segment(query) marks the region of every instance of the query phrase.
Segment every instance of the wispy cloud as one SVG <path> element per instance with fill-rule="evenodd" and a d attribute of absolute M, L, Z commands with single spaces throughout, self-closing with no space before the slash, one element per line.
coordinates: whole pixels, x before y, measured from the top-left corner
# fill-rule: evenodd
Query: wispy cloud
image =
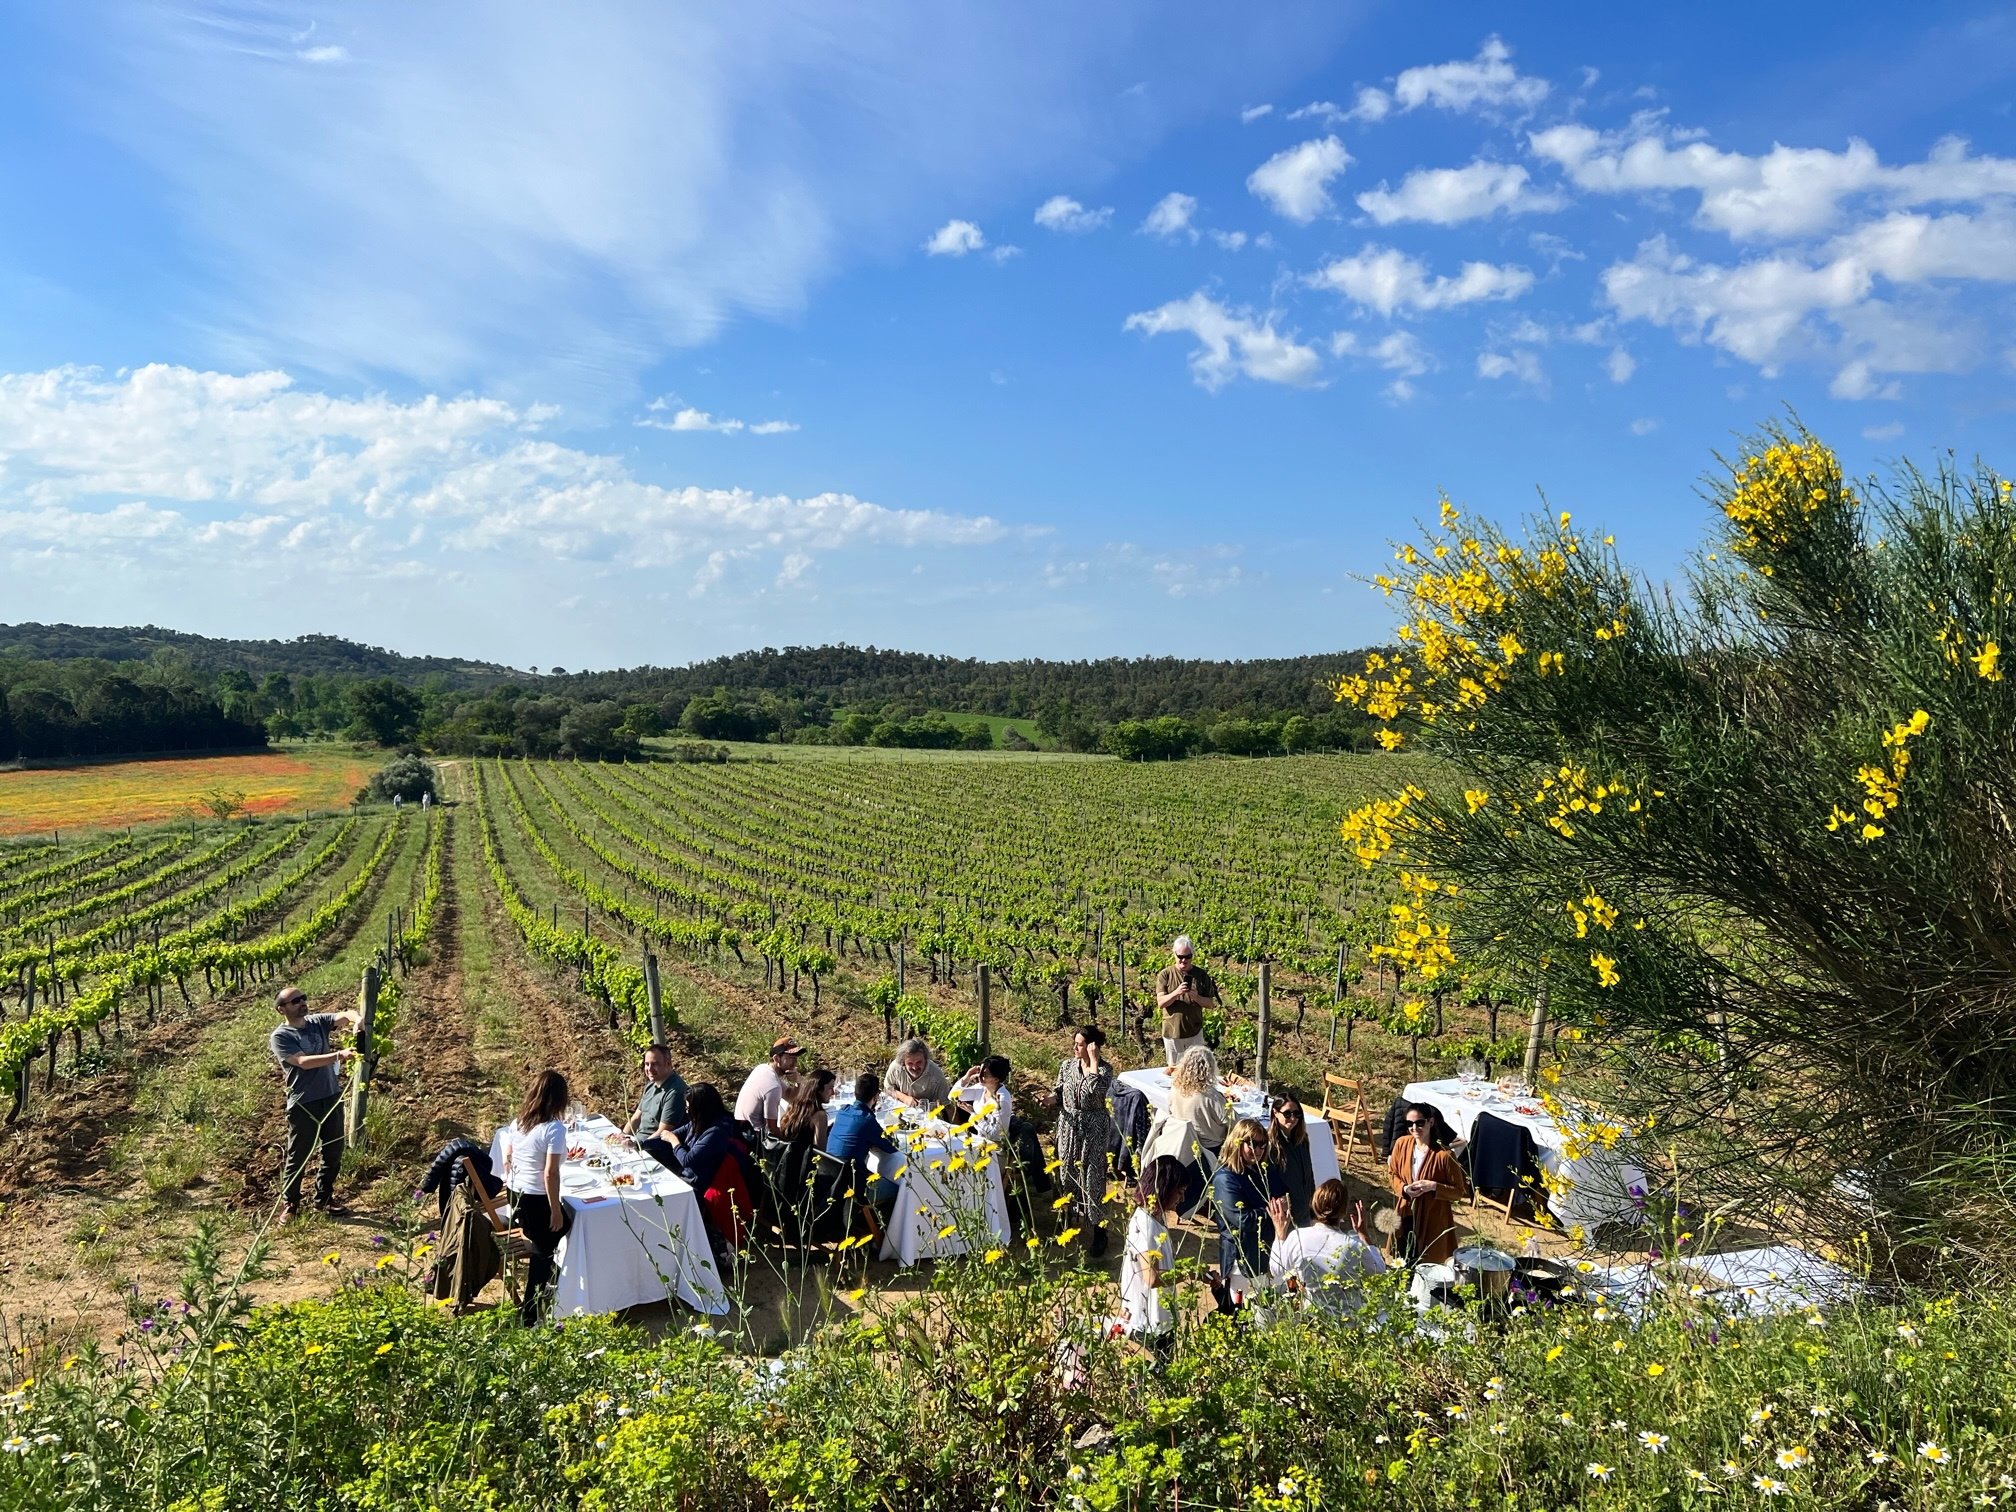
<path fill-rule="evenodd" d="M 660 397 L 647 406 L 647 414 L 634 421 L 637 426 L 674 432 L 710 432 L 724 434 L 746 433 L 763 436 L 796 432 L 800 428 L 795 423 L 784 420 L 771 420 L 751 423 L 738 419 L 718 417 L 694 407 L 680 405 L 675 401 Z"/>

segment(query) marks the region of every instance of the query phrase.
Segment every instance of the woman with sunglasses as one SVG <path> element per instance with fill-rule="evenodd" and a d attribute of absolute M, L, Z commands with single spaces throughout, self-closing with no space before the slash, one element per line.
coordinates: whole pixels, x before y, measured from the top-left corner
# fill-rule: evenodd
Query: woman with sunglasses
<path fill-rule="evenodd" d="M 1462 1170 L 1448 1148 L 1453 1136 L 1434 1105 L 1416 1102 L 1407 1108 L 1404 1133 L 1396 1140 L 1388 1161 L 1389 1182 L 1396 1197 L 1401 1226 L 1393 1236 L 1393 1251 L 1409 1263 L 1444 1263 L 1452 1256 L 1457 1246 L 1454 1204 L 1469 1193 Z"/>
<path fill-rule="evenodd" d="M 1275 1195 L 1287 1198 L 1294 1225 L 1299 1229 L 1312 1223 L 1312 1201 L 1315 1188 L 1305 1110 L 1296 1097 L 1284 1095 L 1275 1106 L 1267 1128 L 1266 1162 L 1275 1179 Z"/>

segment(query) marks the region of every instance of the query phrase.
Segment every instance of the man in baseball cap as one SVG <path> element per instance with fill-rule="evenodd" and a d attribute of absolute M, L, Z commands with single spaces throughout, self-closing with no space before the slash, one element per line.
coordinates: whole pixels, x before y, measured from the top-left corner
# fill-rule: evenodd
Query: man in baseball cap
<path fill-rule="evenodd" d="M 783 1106 L 803 1048 L 790 1035 L 782 1035 L 773 1041 L 767 1061 L 754 1067 L 741 1089 L 734 1108 L 735 1118 L 755 1133 L 776 1134 Z"/>

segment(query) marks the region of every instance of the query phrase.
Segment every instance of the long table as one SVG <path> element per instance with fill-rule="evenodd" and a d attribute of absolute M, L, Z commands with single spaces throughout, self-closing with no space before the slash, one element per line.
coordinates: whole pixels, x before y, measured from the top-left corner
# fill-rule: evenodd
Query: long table
<path fill-rule="evenodd" d="M 1567 1149 L 1571 1137 L 1534 1098 L 1514 1097 L 1486 1084 L 1451 1078 L 1408 1084 L 1400 1095 L 1409 1102 L 1425 1102 L 1436 1107 L 1459 1138 L 1469 1139 L 1482 1112 L 1527 1129 L 1532 1136 L 1540 1164 L 1549 1178 L 1547 1199 L 1554 1216 L 1564 1223 L 1591 1229 L 1604 1222 L 1642 1222 L 1642 1200 L 1647 1189 L 1647 1177 L 1621 1145 L 1613 1150 L 1587 1140 L 1571 1159 Z"/>
<path fill-rule="evenodd" d="M 1303 1122 L 1308 1134 L 1312 1177 L 1316 1185 L 1341 1176 L 1332 1127 L 1305 1105 Z M 1117 1080 L 1141 1092 L 1157 1113 L 1166 1110 L 1173 1091 L 1170 1075 L 1166 1068 L 1151 1067 L 1121 1072 Z M 1255 1118 L 1265 1124 L 1271 1115 L 1271 1101 L 1259 1089 L 1247 1084 L 1221 1083 L 1221 1091 L 1230 1103 L 1235 1118 Z"/>
<path fill-rule="evenodd" d="M 721 1315 L 730 1311 L 730 1300 L 715 1265 L 698 1198 L 691 1185 L 647 1154 L 611 1142 L 618 1126 L 597 1116 L 568 1131 L 570 1148 L 582 1148 L 582 1157 L 562 1162 L 562 1196 L 573 1222 L 556 1253 L 558 1272 L 551 1316 L 609 1312 L 675 1297 L 704 1314 Z M 504 1148 L 514 1129 L 507 1123 L 492 1136 L 492 1169 L 501 1174 L 508 1169 Z M 611 1177 L 629 1175 L 633 1183 L 618 1187 Z M 608 1160 L 606 1167 L 588 1165 L 590 1157 Z"/>
<path fill-rule="evenodd" d="M 899 1147 L 891 1153 L 872 1152 L 865 1162 L 871 1173 L 901 1183 L 879 1257 L 909 1265 L 924 1259 L 968 1254 L 968 1234 L 978 1225 L 980 1233 L 1004 1248 L 1011 1242 L 1011 1228 L 1003 1172 L 1006 1151 L 970 1136 L 953 1124 L 898 1103 L 885 1094 L 878 1105 L 878 1116 Z M 828 1115 L 843 1105 L 835 1101 Z"/>

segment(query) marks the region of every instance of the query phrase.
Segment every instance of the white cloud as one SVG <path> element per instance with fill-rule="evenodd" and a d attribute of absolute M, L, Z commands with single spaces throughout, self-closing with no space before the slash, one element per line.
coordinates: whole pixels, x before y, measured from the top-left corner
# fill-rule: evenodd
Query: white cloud
<path fill-rule="evenodd" d="M 1052 231 L 1069 234 L 1082 234 L 1103 228 L 1110 222 L 1113 212 L 1110 206 L 1091 211 L 1071 197 L 1059 194 L 1045 201 L 1033 215 L 1036 224 Z"/>
<path fill-rule="evenodd" d="M 1240 112 L 1240 119 L 1242 124 L 1251 124 L 1271 114 L 1275 107 L 1270 103 L 1247 107 Z"/>
<path fill-rule="evenodd" d="M 985 248 L 987 243 L 984 235 L 976 223 L 962 219 L 952 219 L 947 222 L 922 245 L 929 255 L 961 257 Z"/>
<path fill-rule="evenodd" d="M 1331 180 L 1342 174 L 1352 160 L 1335 135 L 1305 142 L 1276 154 L 1252 173 L 1247 180 L 1248 190 L 1269 204 L 1279 214 L 1291 220 L 1306 224 L 1333 207 L 1327 187 Z"/>
<path fill-rule="evenodd" d="M 1389 383 L 1382 392 L 1385 397 L 1395 403 L 1405 403 L 1417 396 L 1417 387 L 1406 378 L 1398 378 Z"/>
<path fill-rule="evenodd" d="M 718 552 L 818 554 L 860 546 L 911 548 L 993 543 L 1008 533 L 993 519 L 879 506 L 839 492 L 800 498 L 741 489 L 662 485 L 636 477 L 621 458 L 561 446 L 541 434 L 551 412 L 486 398 L 352 399 L 297 388 L 284 372 L 227 374 L 156 365 L 109 376 L 81 367 L 0 376 L 0 540 L 89 564 L 95 552 L 147 549 L 149 572 L 183 574 L 202 562 L 237 571 L 249 561 L 296 572 L 370 574 L 405 562 L 407 572 L 461 562 L 469 551 L 496 552 L 513 564 L 553 558 L 659 567 Z"/>
<path fill-rule="evenodd" d="M 1635 373 L 1638 365 L 1636 360 L 1629 352 L 1622 348 L 1616 348 L 1611 351 L 1605 361 L 1605 369 L 1611 381 L 1619 385 L 1627 383 Z"/>
<path fill-rule="evenodd" d="M 1231 231 L 1213 230 L 1208 233 L 1214 243 L 1224 250 L 1235 251 L 1243 249 L 1249 242 L 1249 236 L 1241 231 Z M 1255 245 L 1270 245 L 1264 237 L 1255 241 Z"/>
<path fill-rule="evenodd" d="M 750 423 L 738 419 L 718 417 L 694 407 L 680 405 L 666 397 L 652 400 L 647 407 L 647 414 L 633 422 L 638 426 L 674 432 L 707 432 L 733 434 L 745 431 L 753 435 L 769 435 L 795 432 L 800 428 L 793 422 L 778 420 Z"/>
<path fill-rule="evenodd" d="M 1895 381 L 1883 382 L 1878 380 L 1869 360 L 1859 358 L 1849 362 L 1837 372 L 1829 387 L 1829 393 L 1834 398 L 1853 401 L 1877 399 L 1892 400 L 1901 397 L 1901 386 Z"/>
<path fill-rule="evenodd" d="M 1529 110 L 1546 98 L 1550 87 L 1545 80 L 1518 74 L 1511 63 L 1511 50 L 1495 35 L 1485 41 L 1475 59 L 1407 69 L 1394 81 L 1393 98 L 1403 110 L 1410 111 L 1425 105 L 1453 111 L 1490 110 Z"/>
<path fill-rule="evenodd" d="M 344 62 L 349 59 L 348 50 L 340 45 L 319 45 L 302 49 L 296 53 L 296 57 L 305 62 L 324 65 Z"/>
<path fill-rule="evenodd" d="M 1307 386 L 1315 381 L 1321 365 L 1317 352 L 1276 331 L 1271 316 L 1257 320 L 1250 311 L 1227 308 L 1200 291 L 1187 298 L 1128 316 L 1123 329 L 1150 335 L 1189 333 L 1198 343 L 1189 360 L 1194 381 L 1213 392 L 1237 376 L 1295 386 Z"/>
<path fill-rule="evenodd" d="M 1481 352 L 1477 358 L 1476 369 L 1478 376 L 1488 379 L 1510 378 L 1524 386 L 1542 390 L 1546 388 L 1546 377 L 1537 353 L 1529 348 L 1516 348 L 1508 352 Z"/>
<path fill-rule="evenodd" d="M 1660 427 L 1660 422 L 1657 418 L 1642 417 L 1633 420 L 1630 424 L 1629 429 L 1632 435 L 1640 437 L 1650 435 Z"/>
<path fill-rule="evenodd" d="M 1453 307 L 1476 302 L 1515 298 L 1530 289 L 1534 281 L 1531 272 L 1518 266 L 1471 262 L 1464 264 L 1456 276 L 1431 276 L 1423 263 L 1395 249 L 1369 244 L 1355 255 L 1330 262 L 1309 278 L 1310 285 L 1331 289 L 1387 317 L 1401 311 L 1419 312 Z"/>
<path fill-rule="evenodd" d="M 1559 193 L 1535 189 L 1525 167 L 1478 160 L 1462 168 L 1420 169 L 1408 173 L 1397 190 L 1389 190 L 1383 181 L 1377 189 L 1356 196 L 1358 205 L 1380 226 L 1408 220 L 1448 226 L 1502 212 L 1513 214 L 1552 212 L 1567 204 Z"/>
<path fill-rule="evenodd" d="M 1352 331 L 1337 331 L 1329 340 L 1332 356 L 1362 356 L 1403 377 L 1418 377 L 1432 370 L 1437 365 L 1424 343 L 1412 332 L 1394 329 L 1368 347 Z"/>
<path fill-rule="evenodd" d="M 1316 101 L 1288 113 L 1286 118 L 1291 121 L 1314 120 L 1329 127 L 1350 122 L 1374 123 L 1384 119 L 1392 111 L 1391 97 L 1378 88 L 1367 87 L 1358 90 L 1353 104 L 1348 110 L 1330 101 Z"/>
<path fill-rule="evenodd" d="M 1892 421 L 1886 423 L 1864 427 L 1861 433 L 1864 439 L 1879 442 L 1894 440 L 1904 435 L 1905 427 L 1901 422 Z"/>
<path fill-rule="evenodd" d="M 1193 242 L 1198 235 L 1191 223 L 1199 201 L 1193 196 L 1179 192 L 1171 192 L 1157 202 L 1139 228 L 1144 233 L 1167 239 L 1187 234 Z"/>
<path fill-rule="evenodd" d="M 1658 115 L 1641 116 L 1624 133 L 1606 134 L 1582 124 L 1562 125 L 1531 134 L 1528 144 L 1536 155 L 1558 165 L 1579 188 L 1596 193 L 1692 191 L 1699 196 L 1696 220 L 1703 226 L 1740 240 L 1787 240 L 1824 233 L 1839 224 L 1845 202 L 1868 195 L 1896 208 L 2016 194 L 2016 159 L 1969 156 L 1966 142 L 1952 137 L 1937 144 L 1923 162 L 1886 168 L 1868 143 L 1852 139 L 1841 152 L 1774 144 L 1768 152 L 1754 155 L 1723 151 L 1702 140 L 1684 140 L 1667 130 Z"/>

